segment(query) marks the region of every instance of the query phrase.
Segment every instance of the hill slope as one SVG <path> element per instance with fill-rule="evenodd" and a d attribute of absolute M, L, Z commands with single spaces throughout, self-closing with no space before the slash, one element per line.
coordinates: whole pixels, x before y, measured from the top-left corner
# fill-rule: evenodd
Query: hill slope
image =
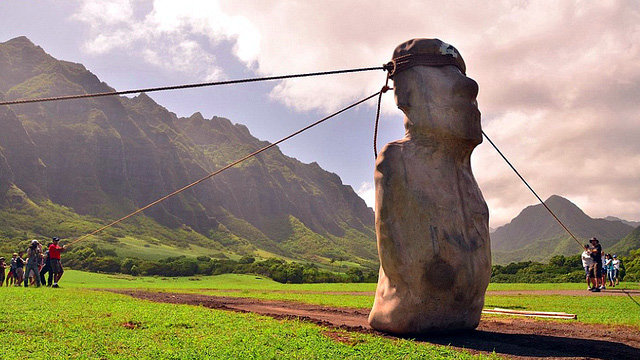
<path fill-rule="evenodd" d="M 621 219 L 617 217 L 612 216 L 608 216 L 604 218 L 605 220 L 614 221 L 620 221 L 625 224 L 629 225 L 635 228 L 636 227 L 640 226 L 640 221 L 630 221 Z"/>
<path fill-rule="evenodd" d="M 623 255 L 627 255 L 633 250 L 640 250 L 640 225 L 629 234 L 618 242 L 611 248 L 609 252 L 613 254 L 615 253 Z"/>
<path fill-rule="evenodd" d="M 0 108 L 0 209 L 37 208 L 61 205 L 78 219 L 97 223 L 117 218 L 197 179 L 267 144 L 253 137 L 246 127 L 218 117 L 204 119 L 198 112 L 188 118 L 179 118 L 142 93 L 134 98 L 110 97 L 21 105 Z M 304 164 L 274 148 L 145 212 L 149 239 L 204 243 L 237 254 L 270 255 L 323 262 L 333 258 L 342 258 L 373 265 L 377 258 L 372 210 L 337 175 L 323 170 L 316 163 Z M 27 98 L 109 91 L 113 90 L 80 64 L 57 60 L 23 36 L 0 44 L 0 97 L 7 99 Z M 39 228 L 20 221 L 5 225 L 3 229 L 15 242 L 31 236 L 52 236 L 53 229 Z M 64 237 L 79 236 L 88 229 L 83 227 L 55 233 Z M 176 231 L 194 232 L 198 235 L 184 237 Z M 130 234 L 120 232 L 116 238 L 121 240 Z"/>
<path fill-rule="evenodd" d="M 509 223 L 497 229 L 491 235 L 492 247 L 494 262 L 498 264 L 526 260 L 545 261 L 553 255 L 572 255 L 581 251 L 578 245 L 550 215 L 543 206 L 540 204 L 527 207 L 515 218 Z M 586 240 L 594 236 L 598 238 L 605 249 L 610 248 L 632 231 L 633 227 L 618 221 L 610 221 L 603 219 L 595 219 L 588 216 L 574 204 L 562 197 L 555 195 L 544 201 L 579 239 Z"/>

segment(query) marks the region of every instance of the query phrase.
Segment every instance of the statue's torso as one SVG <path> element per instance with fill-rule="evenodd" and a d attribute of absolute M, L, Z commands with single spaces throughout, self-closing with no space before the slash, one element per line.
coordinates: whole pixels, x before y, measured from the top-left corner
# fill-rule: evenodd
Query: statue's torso
<path fill-rule="evenodd" d="M 482 306 L 483 295 L 488 281 L 486 274 L 490 271 L 490 258 L 488 226 L 488 209 L 471 171 L 469 156 L 452 156 L 430 146 L 425 146 L 416 141 L 404 139 L 387 145 L 380 156 L 375 173 L 376 187 L 376 226 L 381 264 L 381 281 L 378 286 L 376 305 L 384 307 L 385 301 L 394 305 L 389 307 L 412 315 L 412 319 L 422 319 L 419 326 L 428 326 L 429 313 L 467 309 L 475 311 Z M 435 324 L 439 321 L 439 315 L 434 314 Z"/>

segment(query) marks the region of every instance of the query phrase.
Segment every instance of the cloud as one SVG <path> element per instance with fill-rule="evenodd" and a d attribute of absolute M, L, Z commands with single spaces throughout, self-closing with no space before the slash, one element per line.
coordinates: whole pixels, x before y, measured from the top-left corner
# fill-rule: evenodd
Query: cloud
<path fill-rule="evenodd" d="M 287 1 L 271 2 L 249 1 L 156 1 L 143 17 L 137 17 L 134 2 L 85 1 L 75 17 L 91 26 L 93 36 L 87 44 L 86 50 L 97 54 L 123 49 L 139 48 L 144 59 L 154 65 L 182 69 L 203 69 L 209 78 L 224 76 L 211 47 L 224 41 L 233 45 L 233 54 L 257 74 L 269 75 L 379 65 L 388 61 L 395 45 L 414 37 L 437 37 L 456 46 L 466 61 L 469 75 L 480 84 L 479 102 L 485 129 L 544 198 L 556 193 L 572 199 L 591 216 L 615 215 L 622 218 L 640 220 L 640 127 L 638 121 L 640 90 L 640 9 L 634 1 L 570 1 L 552 2 L 530 1 L 405 1 L 400 5 L 385 1 Z M 384 72 L 284 81 L 275 85 L 271 98 L 299 111 L 330 111 L 378 90 L 384 81 Z M 484 143 L 473 155 L 474 171 L 492 212 L 492 226 L 500 225 L 516 215 L 523 207 L 536 201 L 491 148 Z M 385 96 L 383 107 L 387 119 L 400 117 L 391 96 Z M 364 198 L 373 190 L 363 184 L 358 191 Z"/>
<path fill-rule="evenodd" d="M 361 198 L 365 200 L 365 202 L 369 207 L 374 208 L 375 202 L 375 189 L 372 183 L 370 182 L 362 182 L 356 192 Z"/>
<path fill-rule="evenodd" d="M 95 55 L 102 55 L 110 52 L 125 50 L 137 53 L 142 60 L 157 67 L 189 74 L 208 81 L 225 77 L 222 68 L 215 63 L 217 59 L 211 48 L 225 41 L 232 42 L 234 54 L 241 60 L 249 64 L 253 61 L 259 51 L 260 35 L 243 16 L 231 16 L 222 12 L 217 1 L 196 0 L 179 2 L 164 0 L 153 1 L 151 9 L 141 17 L 135 17 L 135 10 L 141 3 L 130 0 L 119 0 L 115 2 L 105 2 L 94 0 L 84 0 L 77 13 L 71 18 L 88 24 L 92 38 L 84 45 L 84 50 Z"/>
<path fill-rule="evenodd" d="M 72 16 L 77 20 L 89 23 L 98 20 L 104 25 L 116 25 L 128 22 L 133 15 L 133 9 L 131 1 L 127 0 L 112 0 L 110 1 L 86 1 L 82 2 L 80 10 Z"/>

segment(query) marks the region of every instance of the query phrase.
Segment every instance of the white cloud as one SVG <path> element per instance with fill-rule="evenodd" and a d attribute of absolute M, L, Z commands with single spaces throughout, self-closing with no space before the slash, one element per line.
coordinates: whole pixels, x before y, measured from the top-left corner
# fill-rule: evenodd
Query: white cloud
<path fill-rule="evenodd" d="M 457 47 L 466 61 L 469 74 L 480 84 L 479 102 L 487 132 L 503 149 L 543 198 L 555 193 L 574 199 L 591 216 L 613 215 L 640 221 L 640 129 L 637 125 L 640 93 L 640 9 L 634 1 L 560 1 L 556 2 L 528 1 L 473 2 L 465 1 L 404 1 L 401 5 L 386 1 L 211 1 L 154 1 L 152 10 L 140 19 L 135 17 L 131 1 L 107 2 L 86 0 L 75 18 L 90 24 L 94 35 L 87 45 L 88 52 L 101 53 L 127 48 L 141 49 L 145 60 L 154 65 L 180 69 L 203 69 L 208 78 L 222 76 L 222 70 L 215 65 L 216 56 L 203 45 L 215 45 L 222 41 L 232 42 L 235 56 L 261 75 L 269 75 L 379 65 L 388 61 L 395 46 L 408 39 L 418 37 L 437 37 Z M 285 81 L 276 85 L 271 98 L 297 110 L 332 110 L 380 89 L 385 75 L 381 72 Z M 492 212 L 492 227 L 504 223 L 535 200 L 488 145 L 484 143 L 474 154 L 474 170 Z M 398 113 L 389 94 L 382 105 L 388 116 Z M 358 194 L 369 194 L 372 190 L 361 185 Z"/>
<path fill-rule="evenodd" d="M 361 198 L 365 200 L 365 202 L 369 207 L 374 208 L 375 202 L 375 189 L 372 183 L 370 182 L 362 182 L 356 192 Z"/>
<path fill-rule="evenodd" d="M 216 63 L 216 56 L 208 49 L 224 40 L 233 42 L 234 53 L 241 60 L 249 64 L 254 61 L 259 51 L 260 35 L 244 16 L 230 16 L 222 12 L 218 2 L 201 0 L 181 1 L 155 0 L 151 10 L 141 18 L 134 16 L 135 1 L 120 0 L 112 4 L 96 0 L 84 0 L 79 11 L 72 17 L 89 25 L 92 36 L 83 49 L 90 53 L 99 55 L 118 50 L 133 50 L 140 55 L 141 59 L 155 66 L 168 70 L 188 73 L 209 81 L 223 77 L 224 73 Z"/>
<path fill-rule="evenodd" d="M 97 20 L 106 25 L 114 25 L 129 22 L 133 14 L 132 4 L 130 0 L 112 0 L 108 1 L 83 1 L 80 9 L 73 17 L 78 20 L 89 23 L 93 22 Z"/>

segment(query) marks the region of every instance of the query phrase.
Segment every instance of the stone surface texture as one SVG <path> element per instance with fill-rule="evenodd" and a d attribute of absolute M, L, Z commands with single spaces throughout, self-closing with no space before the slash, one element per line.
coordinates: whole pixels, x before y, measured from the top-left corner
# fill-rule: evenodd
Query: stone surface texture
<path fill-rule="evenodd" d="M 472 329 L 478 326 L 491 271 L 491 257 L 487 206 L 472 173 L 470 156 L 474 148 L 482 142 L 480 115 L 476 100 L 478 84 L 463 74 L 457 66 L 442 66 L 415 66 L 394 75 L 395 98 L 397 105 L 406 115 L 404 121 L 406 132 L 405 138 L 387 144 L 378 156 L 374 175 L 376 192 L 375 218 L 377 242 L 381 265 L 374 304 L 368 322 L 374 329 L 397 334 L 414 334 Z M 400 45 L 396 51 L 410 52 L 416 49 L 450 49 L 451 47 L 434 46 L 435 39 L 418 39 L 409 47 Z"/>

